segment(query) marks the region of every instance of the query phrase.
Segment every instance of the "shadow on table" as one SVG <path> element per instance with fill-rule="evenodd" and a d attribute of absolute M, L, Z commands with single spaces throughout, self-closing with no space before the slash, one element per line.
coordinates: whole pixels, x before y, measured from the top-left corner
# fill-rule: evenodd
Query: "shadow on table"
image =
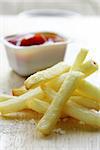
<path fill-rule="evenodd" d="M 86 133 L 84 132 L 89 133 L 93 133 L 98 132 L 99 134 L 100 129 L 91 127 L 91 126 L 84 124 L 84 123 L 77 120 L 70 118 L 72 117 L 68 117 L 66 118 L 60 119 L 57 124 L 52 134 L 48 136 L 44 136 L 40 133 L 38 133 L 34 128 L 35 134 L 36 137 L 41 139 L 41 137 L 43 141 L 43 139 L 46 140 L 53 139 L 58 136 L 60 135 L 60 136 L 64 135 L 65 137 L 65 135 L 74 134 L 81 132 Z M 24 110 L 20 112 L 19 112 L 6 115 L 1 117 L 1 119 L 2 119 L 7 121 L 8 119 L 8 122 L 13 120 L 14 122 L 14 119 L 16 123 L 16 120 L 20 122 L 22 121 L 23 123 L 23 119 L 25 121 L 26 119 L 27 124 L 30 124 L 30 120 L 34 120 L 35 124 L 36 127 L 36 125 L 40 119 L 41 119 L 42 115 L 40 115 L 37 113 L 31 110 Z"/>

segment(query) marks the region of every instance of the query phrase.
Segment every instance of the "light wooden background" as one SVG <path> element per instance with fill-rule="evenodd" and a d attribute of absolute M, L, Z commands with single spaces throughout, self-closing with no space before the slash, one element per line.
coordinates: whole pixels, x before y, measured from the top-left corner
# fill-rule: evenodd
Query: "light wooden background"
<path fill-rule="evenodd" d="M 35 124 L 37 123 L 39 116 L 31 111 L 27 111 L 19 113 L 11 115 L 13 116 L 0 117 L 0 150 L 100 150 L 100 130 L 91 128 L 90 126 L 85 125 L 81 122 L 69 119 L 64 122 L 61 121 L 57 124 L 58 132 L 54 132 L 51 136 L 47 137 L 42 137 L 36 132 L 35 128 Z M 74 43 L 69 45 L 68 50 L 66 57 L 66 61 L 70 64 L 73 60 L 80 47 L 84 45 L 84 47 L 90 48 L 93 57 L 100 63 L 100 37 L 99 39 L 100 33 L 100 18 L 68 18 L 70 19 L 62 18 L 50 18 L 52 19 L 44 18 L 34 18 L 31 20 L 19 19 L 15 16 L 11 17 L 13 16 L 8 17 L 0 16 L 0 31 L 2 36 L 8 34 L 19 32 L 24 31 L 36 31 L 40 29 L 43 30 L 46 28 L 51 31 L 52 30 L 59 32 L 61 32 L 65 35 L 73 38 Z M 14 72 L 13 72 L 9 66 L 4 48 L 2 44 L 0 44 L 0 93 L 4 92 L 5 93 L 11 93 L 11 89 L 14 87 L 19 86 L 23 84 L 24 78 L 19 76 Z M 92 77 L 94 84 L 100 85 L 100 72 L 96 72 L 96 78 Z M 63 132 L 59 134 L 59 128 L 62 128 Z M 51 24 L 52 21 L 52 26 Z M 34 120 L 35 117 L 35 122 Z"/>

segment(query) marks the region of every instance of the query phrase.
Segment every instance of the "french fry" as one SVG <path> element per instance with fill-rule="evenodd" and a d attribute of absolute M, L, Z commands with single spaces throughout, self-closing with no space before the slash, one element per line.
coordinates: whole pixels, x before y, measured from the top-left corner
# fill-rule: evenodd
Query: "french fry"
<path fill-rule="evenodd" d="M 98 102 L 99 101 L 100 103 L 100 88 L 97 87 L 91 83 L 85 80 L 81 80 L 79 84 L 79 86 L 77 92 L 78 93 L 74 92 L 73 95 L 81 95 L 82 97 L 82 95 L 91 99 L 93 99 L 97 101 Z M 60 87 L 65 77 L 65 74 L 67 73 L 63 74 L 58 78 L 58 82 L 56 79 L 56 83 L 54 85 L 53 84 L 55 82 L 52 82 L 52 84 L 53 86 L 52 86 L 49 84 L 51 87 L 52 87 L 57 91 Z"/>
<path fill-rule="evenodd" d="M 69 67 L 63 62 L 61 62 L 52 67 L 42 71 L 36 73 L 28 78 L 27 79 L 22 87 L 13 89 L 12 92 L 14 96 L 10 96 L 5 94 L 1 94 L 0 97 L 0 110 L 1 114 L 6 114 L 23 110 L 24 109 L 30 109 L 44 115 L 37 125 L 37 130 L 46 135 L 47 135 L 51 132 L 58 120 L 60 118 L 64 116 L 70 116 L 78 120 L 80 120 L 86 123 L 95 127 L 99 127 L 100 129 L 100 88 L 96 87 L 96 86 L 86 80 L 85 79 L 85 78 L 93 73 L 97 70 L 98 70 L 98 67 L 97 63 L 92 60 L 84 61 L 87 55 L 88 51 L 87 49 L 81 49 L 76 58 L 73 64 L 73 66 Z"/>
<path fill-rule="evenodd" d="M 86 80 L 81 80 L 77 89 L 78 89 L 79 93 L 82 95 L 95 100 L 98 102 L 100 102 L 100 88 L 97 87 L 88 81 Z"/>
<path fill-rule="evenodd" d="M 4 94 L 0 94 L 0 102 L 6 101 L 14 97 L 15 96 Z"/>
<path fill-rule="evenodd" d="M 81 121 L 85 122 L 87 124 L 91 125 L 95 127 L 100 127 L 100 116 L 99 112 L 88 109 L 80 105 L 75 102 L 74 101 L 71 97 L 65 105 L 64 104 L 63 112 L 68 116 L 70 116 Z M 31 109 L 37 111 L 35 112 L 44 113 L 48 110 L 49 106 L 49 103 L 40 100 L 35 98 L 33 101 L 32 99 L 27 101 L 29 103 L 28 106 Z"/>
<path fill-rule="evenodd" d="M 69 102 L 65 104 L 67 105 L 64 107 L 64 112 L 68 115 L 72 117 L 82 121 L 86 123 L 87 124 L 91 125 L 95 127 L 100 127 L 100 113 L 96 111 L 92 110 L 90 110 L 73 102 L 71 101 L 67 101 Z"/>
<path fill-rule="evenodd" d="M 95 110 L 100 110 L 100 102 L 97 101 L 92 98 L 92 99 L 85 96 L 84 98 L 79 92 L 76 91 L 78 90 L 76 90 L 72 93 L 72 97 L 71 95 L 70 100 L 73 100 L 75 102 L 88 108 L 97 109 Z M 51 98 L 47 100 L 49 101 L 47 102 L 51 102 L 54 97 L 55 97 L 57 93 L 52 89 L 51 88 L 46 86 L 47 87 L 44 87 L 45 92 L 44 90 L 44 92 Z"/>
<path fill-rule="evenodd" d="M 65 103 L 69 98 L 75 89 L 79 81 L 79 79 L 83 77 L 83 73 L 79 72 L 75 71 L 77 72 L 69 72 L 68 76 L 65 79 L 60 89 L 53 100 L 47 111 L 44 115 L 43 117 L 39 122 L 37 126 L 37 129 L 44 134 L 49 134 L 51 132 L 60 116 L 62 109 Z"/>
<path fill-rule="evenodd" d="M 26 90 L 25 86 L 21 86 L 23 87 L 17 88 L 12 89 L 12 92 L 13 96 L 19 96 L 27 92 L 27 88 Z"/>
<path fill-rule="evenodd" d="M 70 100 L 77 103 L 78 104 L 91 109 L 100 110 L 100 103 L 97 103 L 95 100 L 87 98 L 88 97 L 76 96 L 72 96 L 71 95 Z"/>
<path fill-rule="evenodd" d="M 88 53 L 88 50 L 83 48 L 82 48 L 76 57 L 76 58 L 70 70 L 72 71 L 73 70 L 77 70 L 78 67 L 79 69 L 79 67 L 84 61 Z"/>
<path fill-rule="evenodd" d="M 81 67 L 80 65 L 78 69 L 77 67 L 77 71 L 83 72 L 85 75 L 84 77 L 86 77 L 90 75 L 96 71 L 98 70 L 98 66 L 97 63 L 91 60 L 88 61 L 83 64 L 81 64 Z M 60 77 L 55 78 L 50 81 L 46 83 L 46 85 L 56 90 L 57 91 L 58 91 L 66 76 L 68 72 L 66 73 L 64 73 L 59 76 Z"/>
<path fill-rule="evenodd" d="M 31 97 L 26 103 L 27 107 L 28 108 L 33 110 L 39 113 L 43 113 L 44 114 L 48 108 L 49 107 L 49 103 L 45 101 L 40 100 L 36 98 L 32 99 Z"/>
<path fill-rule="evenodd" d="M 60 79 L 60 76 L 59 77 L 57 77 L 47 82 L 47 83 L 45 83 L 45 84 L 47 87 L 50 87 L 51 89 L 54 89 L 55 91 L 58 92 L 59 89 L 65 78 L 63 78 L 63 80 L 62 79 Z M 62 74 L 61 76 L 64 75 Z M 64 73 L 66 75 L 66 73 Z M 65 77 L 65 76 L 64 76 Z"/>
<path fill-rule="evenodd" d="M 51 102 L 51 100 L 55 97 L 57 93 L 51 88 L 48 86 L 44 85 L 43 87 L 42 85 L 42 88 L 45 94 L 46 94 L 50 97 L 49 102 Z"/>
<path fill-rule="evenodd" d="M 52 100 L 52 98 L 53 100 L 57 93 L 54 89 L 53 89 L 47 85 L 45 86 L 46 85 L 42 86 L 42 88 L 45 94 L 48 95 L 48 102 L 51 102 Z M 82 95 L 78 92 L 77 91 L 76 89 L 72 94 L 72 96 L 80 96 Z"/>
<path fill-rule="evenodd" d="M 77 90 L 77 88 L 72 94 L 72 96 L 82 96 Z"/>
<path fill-rule="evenodd" d="M 56 77 L 57 76 L 58 76 L 63 73 L 67 71 L 69 68 L 64 62 L 61 62 L 52 67 L 42 71 L 36 73 L 32 75 L 28 78 L 26 79 L 24 83 L 27 89 L 31 89 L 30 88 L 38 86 L 40 83 L 44 83 L 51 79 Z"/>
<path fill-rule="evenodd" d="M 3 114 L 11 113 L 12 112 L 16 112 L 22 110 L 26 108 L 26 101 L 31 98 L 35 99 L 33 98 L 38 95 L 38 94 L 42 92 L 41 88 L 39 87 L 38 87 L 34 89 L 29 91 L 26 93 L 18 97 L 12 98 L 10 100 L 2 102 L 0 102 L 0 112 Z"/>
<path fill-rule="evenodd" d="M 96 71 L 98 70 L 98 66 L 96 62 L 92 60 L 89 60 L 79 66 L 79 68 L 77 68 L 77 70 L 84 73 L 85 75 L 85 77 L 90 75 Z"/>
<path fill-rule="evenodd" d="M 88 81 L 84 79 L 85 80 L 81 80 L 79 83 L 79 87 L 78 85 L 77 91 L 78 95 L 84 96 L 90 99 L 94 99 L 98 104 L 99 106 L 100 100 L 100 88 L 99 88 Z"/>
<path fill-rule="evenodd" d="M 82 102 L 87 102 L 86 100 L 87 100 L 85 96 L 84 101 L 80 102 L 82 101 L 79 101 L 83 99 L 79 98 L 76 95 L 77 99 L 75 97 L 71 96 L 69 100 L 64 107 L 64 113 L 66 113 L 66 115 L 72 116 L 72 117 L 77 119 L 83 121 L 88 124 L 100 127 L 100 116 L 97 112 L 89 110 L 81 106 L 76 104 L 77 103 L 79 103 L 86 106 L 87 108 L 87 103 L 85 103 L 83 104 Z M 42 101 L 36 98 L 32 98 L 34 97 L 30 98 L 25 102 L 26 104 L 25 108 L 29 108 L 36 111 L 40 113 L 45 113 L 49 106 L 49 103 Z M 92 107 L 96 107 L 96 105 L 92 99 L 91 102 L 93 104 L 90 104 L 90 98 L 88 102 L 89 106 L 90 108 L 90 105 L 95 105 Z M 73 101 L 73 102 L 75 101 L 74 105 L 72 102 L 71 102 L 70 106 L 69 104 L 69 101 Z M 7 110 L 6 112 L 8 113 Z M 73 108 L 74 106 L 74 110 Z M 4 106 L 5 108 L 5 105 Z"/>
<path fill-rule="evenodd" d="M 22 95 L 30 90 L 33 90 L 31 89 L 28 90 L 24 87 L 26 86 L 23 86 L 19 88 L 16 88 L 12 90 L 13 96 L 18 96 Z M 35 96 L 40 99 L 43 98 L 44 98 L 44 94 L 42 90 Z"/>

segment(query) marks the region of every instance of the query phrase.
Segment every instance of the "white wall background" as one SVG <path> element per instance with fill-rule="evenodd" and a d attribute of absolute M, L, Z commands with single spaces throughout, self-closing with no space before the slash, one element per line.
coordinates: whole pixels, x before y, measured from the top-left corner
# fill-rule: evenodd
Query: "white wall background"
<path fill-rule="evenodd" d="M 0 0 L 0 14 L 16 14 L 24 10 L 33 9 L 44 8 L 42 9 L 47 8 L 47 9 L 54 8 L 58 8 L 62 9 L 75 11 L 80 13 L 84 15 L 100 15 L 100 0 Z"/>

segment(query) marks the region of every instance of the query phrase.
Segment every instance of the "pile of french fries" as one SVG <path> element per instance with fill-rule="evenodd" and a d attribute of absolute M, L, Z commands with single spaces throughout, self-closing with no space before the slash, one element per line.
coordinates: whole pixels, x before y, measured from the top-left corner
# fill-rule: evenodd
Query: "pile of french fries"
<path fill-rule="evenodd" d="M 94 73 L 94 72 L 98 70 L 98 66 L 96 62 L 92 60 L 87 60 L 86 62 L 86 57 L 88 53 L 88 49 L 81 49 L 76 58 L 72 66 L 68 66 L 63 62 L 61 62 L 57 64 L 52 67 L 42 71 L 40 71 L 32 75 L 26 79 L 23 86 L 12 90 L 13 95 L 6 95 L 4 94 L 0 95 L 0 110 L 1 114 L 5 115 L 6 114 L 20 111 L 24 109 L 30 109 L 42 114 L 42 118 L 40 120 L 37 125 L 37 130 L 41 132 L 42 134 L 47 135 L 51 133 L 55 127 L 59 118 L 69 116 L 81 121 L 92 126 L 100 128 L 100 88 L 97 87 L 85 79 L 90 75 Z"/>

